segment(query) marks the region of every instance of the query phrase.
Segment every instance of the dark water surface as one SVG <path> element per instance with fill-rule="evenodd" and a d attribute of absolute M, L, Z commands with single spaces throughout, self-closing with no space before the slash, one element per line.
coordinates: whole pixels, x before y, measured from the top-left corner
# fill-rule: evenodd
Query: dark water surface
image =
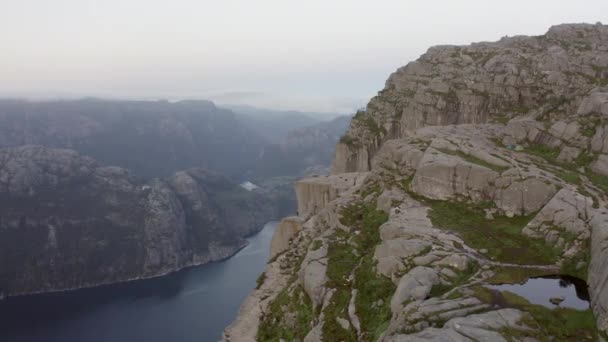
<path fill-rule="evenodd" d="M 555 276 L 551 277 L 530 278 L 524 284 L 509 284 L 489 286 L 489 288 L 501 291 L 509 291 L 527 299 L 529 302 L 551 308 L 555 307 L 550 301 L 551 298 L 563 298 L 564 300 L 559 306 L 582 310 L 589 309 L 589 297 L 587 285 L 583 280 L 576 278 L 565 276 Z"/>
<path fill-rule="evenodd" d="M 139 341 L 153 342 L 194 341 L 198 342 L 217 341 L 220 337 L 224 327 L 234 319 L 242 301 L 255 286 L 257 277 L 264 269 L 269 253 L 269 244 L 277 222 L 269 222 L 261 232 L 249 239 L 250 244 L 233 257 L 225 261 L 187 269 L 163 277 L 66 292 L 18 297 L 0 301 L 0 341 L 5 342 L 19 341 L 62 342 L 80 341 L 87 342 L 106 342 Z"/>

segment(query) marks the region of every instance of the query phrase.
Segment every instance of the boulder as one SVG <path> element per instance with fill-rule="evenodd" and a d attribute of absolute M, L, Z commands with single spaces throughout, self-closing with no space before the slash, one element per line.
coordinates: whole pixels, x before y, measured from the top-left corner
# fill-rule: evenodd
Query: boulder
<path fill-rule="evenodd" d="M 457 196 L 465 196 L 475 200 L 491 198 L 494 190 L 493 184 L 495 179 L 500 175 L 497 172 L 480 165 L 474 164 L 463 160 L 459 157 L 443 153 L 430 147 L 426 151 L 413 178 L 411 185 L 411 189 L 418 194 L 433 199 L 438 199 L 443 200 L 452 199 Z"/>
<path fill-rule="evenodd" d="M 404 302 L 408 300 L 422 300 L 429 294 L 433 285 L 439 284 L 440 280 L 439 279 L 438 271 L 432 268 L 420 266 L 417 266 L 404 275 L 400 280 L 396 290 L 391 299 L 391 309 L 393 313 L 399 312 L 402 308 Z"/>

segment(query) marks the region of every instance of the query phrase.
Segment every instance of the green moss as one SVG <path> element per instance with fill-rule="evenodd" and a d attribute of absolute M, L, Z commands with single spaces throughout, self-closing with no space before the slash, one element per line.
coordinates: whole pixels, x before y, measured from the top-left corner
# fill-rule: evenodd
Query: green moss
<path fill-rule="evenodd" d="M 347 133 L 340 138 L 339 142 L 352 148 L 357 148 L 359 145 L 359 140 L 351 136 Z"/>
<path fill-rule="evenodd" d="M 506 284 L 523 283 L 528 279 L 533 277 L 537 277 L 549 275 L 554 274 L 555 272 L 534 268 L 510 267 L 502 267 L 494 270 L 495 274 L 490 278 L 486 280 L 487 283 L 492 284 Z"/>
<path fill-rule="evenodd" d="M 585 121 L 579 120 L 580 130 L 581 134 L 587 137 L 591 137 L 594 136 L 597 127 L 601 124 L 601 120 L 598 118 L 593 118 L 595 119 Z"/>
<path fill-rule="evenodd" d="M 482 166 L 491 169 L 500 173 L 510 168 L 508 167 L 495 165 L 469 154 L 464 153 L 461 151 L 453 151 L 445 149 L 437 149 L 446 154 L 454 155 L 458 156 L 468 162 Z"/>
<path fill-rule="evenodd" d="M 449 229 L 458 233 L 468 245 L 479 250 L 483 248 L 488 250 L 487 255 L 493 259 L 504 262 L 519 264 L 527 264 L 533 261 L 538 264 L 554 264 L 557 260 L 558 252 L 553 248 L 544 244 L 544 240 L 531 238 L 524 235 L 520 232 L 535 215 L 519 216 L 511 218 L 503 216 L 497 217 L 492 220 L 487 220 L 483 210 L 478 206 L 473 206 L 462 202 L 440 201 L 426 201 L 431 208 L 429 216 L 434 225 L 442 228 Z"/>
<path fill-rule="evenodd" d="M 315 251 L 321 248 L 323 244 L 321 240 L 314 240 L 311 245 L 310 250 Z"/>
<path fill-rule="evenodd" d="M 355 300 L 356 311 L 361 323 L 362 334 L 361 341 L 375 341 L 384 330 L 390 320 L 391 315 L 389 303 L 391 297 L 395 290 L 394 284 L 386 277 L 376 274 L 373 256 L 376 245 L 380 242 L 379 227 L 388 220 L 388 215 L 382 211 L 378 211 L 373 204 L 355 203 L 344 208 L 341 212 L 341 223 L 359 233 L 355 235 L 337 232 L 328 250 L 328 272 L 329 284 L 340 293 L 336 306 L 331 313 L 335 318 L 341 312 L 343 297 L 350 296 L 351 289 L 357 289 L 357 296 Z M 349 340 L 350 332 L 345 332 L 343 328 L 331 322 L 327 329 L 328 333 L 335 334 L 328 340 Z M 352 273 L 354 277 L 354 282 L 347 281 Z M 382 299 L 382 305 L 375 304 Z M 345 240 L 350 237 L 350 241 Z"/>
<path fill-rule="evenodd" d="M 561 171 L 556 172 L 556 176 L 557 176 L 566 182 L 571 184 L 580 185 L 581 183 L 581 179 L 579 175 L 579 173 L 571 171 L 563 170 L 559 170 Z"/>
<path fill-rule="evenodd" d="M 351 329 L 345 329 L 337 322 L 336 318 L 348 319 L 348 306 L 350 299 L 350 291 L 343 288 L 338 288 L 331 298 L 329 303 L 323 312 L 325 320 L 322 329 L 324 341 L 335 341 L 356 342 L 357 340 L 355 332 Z"/>
<path fill-rule="evenodd" d="M 291 341 L 298 339 L 302 340 L 312 327 L 313 313 L 311 301 L 303 290 L 301 286 L 296 286 L 292 291 L 290 287 L 283 289 L 270 305 L 268 313 L 263 318 L 260 323 L 257 338 L 258 341 L 280 341 L 281 339 Z"/>
<path fill-rule="evenodd" d="M 564 260 L 560 268 L 560 273 L 563 274 L 572 276 L 587 281 L 588 277 L 588 268 L 591 260 L 591 256 L 590 252 L 591 248 L 589 240 L 586 240 L 581 248 L 580 252 L 573 256 Z M 584 266 L 577 269 L 578 264 L 582 262 Z"/>
<path fill-rule="evenodd" d="M 374 184 L 370 184 L 361 190 L 361 197 L 364 198 L 372 194 L 380 195 L 382 189 L 379 183 L 372 183 Z"/>
<path fill-rule="evenodd" d="M 263 284 L 266 278 L 266 276 L 265 272 L 262 272 L 259 276 L 256 281 L 256 289 L 259 289 Z"/>
<path fill-rule="evenodd" d="M 358 111 L 352 119 L 356 121 L 362 125 L 368 131 L 374 136 L 386 135 L 386 131 L 383 127 L 379 125 L 371 115 L 364 111 Z"/>
<path fill-rule="evenodd" d="M 560 151 L 558 148 L 554 148 L 539 144 L 534 144 L 525 148 L 525 152 L 542 158 L 553 164 L 557 164 L 556 160 L 559 155 Z"/>
<path fill-rule="evenodd" d="M 329 287 L 337 288 L 342 287 L 348 287 L 349 283 L 348 279 L 352 271 L 357 264 L 358 260 L 357 256 L 354 252 L 354 248 L 346 241 L 342 239 L 336 239 L 329 243 L 327 257 L 328 257 L 327 266 L 327 272 L 328 282 L 325 284 Z"/>
<path fill-rule="evenodd" d="M 375 267 L 372 254 L 370 253 L 363 258 L 361 263 L 355 273 L 355 282 L 358 293 L 355 301 L 356 311 L 361 321 L 362 337 L 362 341 L 376 341 L 389 323 L 391 318 L 390 300 L 396 289 L 392 281 L 386 277 L 376 274 Z M 379 300 L 383 300 L 381 305 L 376 304 Z"/>
<path fill-rule="evenodd" d="M 471 277 L 475 274 L 478 269 L 478 263 L 470 262 L 467 267 L 464 271 L 455 270 L 457 277 L 451 280 L 452 284 L 437 284 L 432 286 L 430 294 L 431 297 L 440 297 L 454 288 L 455 288 L 469 282 Z"/>
<path fill-rule="evenodd" d="M 537 338 L 542 341 L 594 341 L 598 333 L 595 318 L 590 309 L 586 310 L 578 310 L 560 307 L 551 309 L 540 305 L 532 304 L 524 298 L 513 293 L 506 291 L 501 292 L 488 289 L 480 286 L 473 287 L 475 297 L 486 303 L 503 307 L 517 308 L 530 314 L 521 322 L 535 330 L 533 331 L 526 331 L 526 336 Z M 505 332 L 508 337 L 512 332 Z"/>
<path fill-rule="evenodd" d="M 608 177 L 592 172 L 588 172 L 586 175 L 592 183 L 600 189 L 605 193 L 608 193 Z"/>

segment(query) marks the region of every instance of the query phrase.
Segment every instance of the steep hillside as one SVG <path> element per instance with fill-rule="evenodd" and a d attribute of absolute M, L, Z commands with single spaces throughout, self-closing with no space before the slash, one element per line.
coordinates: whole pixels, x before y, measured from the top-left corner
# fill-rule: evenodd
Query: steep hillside
<path fill-rule="evenodd" d="M 201 264 L 230 256 L 245 244 L 244 237 L 253 233 L 276 214 L 273 203 L 267 198 L 245 190 L 221 176 L 198 169 L 180 171 L 165 179 L 155 179 L 147 183 L 139 181 L 123 168 L 104 166 L 92 159 L 68 150 L 28 145 L 19 147 L 0 149 L 0 259 L 0 292 L 3 296 L 82 287 L 165 274 L 187 266 Z"/>
<path fill-rule="evenodd" d="M 256 288 L 242 305 L 239 316 L 224 332 L 225 341 L 487 341 L 540 340 L 573 341 L 596 340 L 608 331 L 608 248 L 608 178 L 606 141 L 608 126 L 608 25 L 555 25 L 544 36 L 504 38 L 495 43 L 435 47 L 391 76 L 385 88 L 351 122 L 349 130 L 337 146 L 332 175 L 301 180 L 296 185 L 298 216 L 283 219 L 273 238 L 269 263 Z M 505 290 L 499 284 L 523 284 L 532 277 L 561 276 L 584 285 L 576 290 L 582 298 L 589 291 L 590 309 L 559 306 L 563 297 L 543 302 Z"/>
<path fill-rule="evenodd" d="M 255 167 L 259 155 L 268 142 L 238 121 L 231 111 L 217 108 L 213 103 L 206 101 L 184 101 L 173 103 L 162 101 L 117 101 L 89 99 L 76 101 L 34 102 L 0 100 L 0 147 L 11 147 L 29 144 L 72 149 L 110 165 L 117 165 L 133 171 L 135 175 L 147 178 L 169 175 L 176 171 L 193 167 L 202 167 L 229 176 L 239 177 Z"/>

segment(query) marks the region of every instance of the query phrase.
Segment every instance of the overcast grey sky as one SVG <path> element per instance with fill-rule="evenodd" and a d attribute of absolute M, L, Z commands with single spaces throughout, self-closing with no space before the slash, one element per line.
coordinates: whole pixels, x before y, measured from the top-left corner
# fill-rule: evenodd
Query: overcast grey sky
<path fill-rule="evenodd" d="M 310 110 L 347 110 L 363 103 L 380 89 L 391 72 L 422 54 L 429 46 L 439 44 L 466 44 L 473 41 L 494 40 L 506 35 L 545 33 L 550 25 L 567 22 L 608 22 L 608 0 L 503 0 L 435 1 L 381 0 L 311 0 L 301 1 L 279 0 L 99 0 L 0 0 L 0 96 L 82 96 L 157 98 L 211 98 L 221 102 L 237 102 L 270 107 Z"/>

